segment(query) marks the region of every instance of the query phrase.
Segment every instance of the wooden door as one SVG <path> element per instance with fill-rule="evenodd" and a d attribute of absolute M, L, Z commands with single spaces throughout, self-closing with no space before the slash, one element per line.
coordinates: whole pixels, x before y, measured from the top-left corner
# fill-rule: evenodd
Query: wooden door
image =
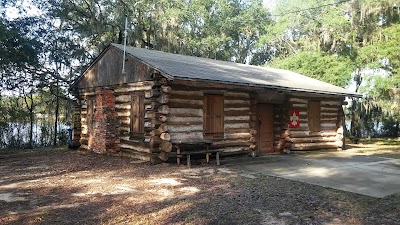
<path fill-rule="evenodd" d="M 273 144 L 274 142 L 273 121 L 274 123 L 273 105 L 267 104 L 259 104 L 258 107 L 258 145 L 259 153 L 269 153 L 274 152 Z"/>

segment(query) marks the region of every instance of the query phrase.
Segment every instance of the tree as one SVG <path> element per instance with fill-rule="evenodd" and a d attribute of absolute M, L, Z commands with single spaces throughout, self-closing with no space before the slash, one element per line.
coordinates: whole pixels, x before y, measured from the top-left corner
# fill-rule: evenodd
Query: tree
<path fill-rule="evenodd" d="M 399 9 L 393 0 L 386 0 L 323 1 L 309 0 L 305 1 L 293 0 L 280 1 L 277 7 L 277 13 L 276 22 L 269 28 L 270 32 L 262 37 L 262 43 L 272 47 L 275 59 L 269 64 L 272 66 L 289 69 L 341 86 L 352 83 L 356 90 L 365 96 L 363 100 L 353 99 L 350 112 L 352 136 L 361 135 L 362 130 L 373 134 L 379 126 L 379 122 L 383 120 L 396 105 L 394 91 L 399 87 L 398 54 L 399 33 L 398 29 L 399 15 Z M 397 119 L 385 120 L 397 122 Z M 393 113 L 390 118 L 396 118 Z M 373 126 L 369 124 L 378 124 Z"/>

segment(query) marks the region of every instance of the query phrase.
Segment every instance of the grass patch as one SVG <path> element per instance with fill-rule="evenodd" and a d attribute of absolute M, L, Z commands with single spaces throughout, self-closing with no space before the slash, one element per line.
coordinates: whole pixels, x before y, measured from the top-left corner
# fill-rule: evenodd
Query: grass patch
<path fill-rule="evenodd" d="M 366 155 L 370 155 L 382 157 L 395 158 L 400 159 L 400 138 L 365 138 L 361 139 L 359 144 L 347 144 L 347 150 L 356 153 Z M 347 142 L 345 143 L 351 143 L 349 142 L 351 141 Z"/>

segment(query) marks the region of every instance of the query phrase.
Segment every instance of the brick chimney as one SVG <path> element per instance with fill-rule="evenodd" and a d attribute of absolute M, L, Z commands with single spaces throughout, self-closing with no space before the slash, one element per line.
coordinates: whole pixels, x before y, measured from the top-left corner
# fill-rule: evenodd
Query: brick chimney
<path fill-rule="evenodd" d="M 108 152 L 113 153 L 119 152 L 120 147 L 119 146 L 120 141 L 119 139 L 118 132 L 119 122 L 117 113 L 115 109 L 115 98 L 113 89 L 103 88 L 96 88 L 96 96 L 94 118 L 94 123 L 93 130 L 91 133 L 93 142 L 92 143 L 91 148 L 94 152 L 104 154 Z"/>

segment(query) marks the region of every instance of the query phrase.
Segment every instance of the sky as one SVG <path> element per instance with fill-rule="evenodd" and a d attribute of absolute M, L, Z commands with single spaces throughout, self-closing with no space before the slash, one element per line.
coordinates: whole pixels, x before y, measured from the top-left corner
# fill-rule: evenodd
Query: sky
<path fill-rule="evenodd" d="M 18 12 L 20 11 L 16 8 L 18 7 L 8 7 L 6 10 L 6 14 L 7 18 L 11 19 L 15 19 L 22 16 L 31 16 L 40 15 L 40 10 L 34 6 L 33 5 L 31 0 L 25 0 L 21 2 L 23 3 L 16 3 L 22 5 L 25 12 Z"/>

